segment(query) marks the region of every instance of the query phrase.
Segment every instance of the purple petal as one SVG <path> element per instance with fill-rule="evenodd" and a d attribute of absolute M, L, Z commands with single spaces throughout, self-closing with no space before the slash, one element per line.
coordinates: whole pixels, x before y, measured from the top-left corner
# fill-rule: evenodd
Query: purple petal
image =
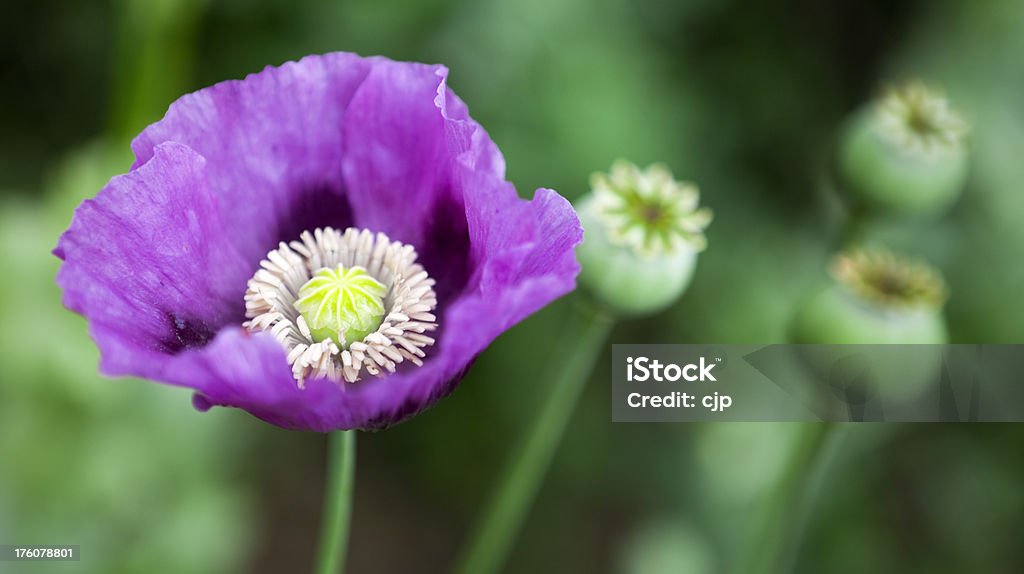
<path fill-rule="evenodd" d="M 345 193 L 340 166 L 343 147 L 342 127 L 349 103 L 376 62 L 350 54 L 338 53 L 306 58 L 248 76 L 245 80 L 224 82 L 182 97 L 172 105 L 163 119 L 144 130 L 132 144 L 139 165 L 148 161 L 158 143 L 173 141 L 186 144 L 208 160 L 209 189 L 221 198 L 227 231 L 237 249 L 255 264 L 281 241 L 294 241 L 303 230 L 330 225 L 343 229 L 352 224 L 352 214 Z"/>
<path fill-rule="evenodd" d="M 488 172 L 499 178 L 503 176 L 503 161 L 484 131 L 469 119 L 464 105 L 446 89 L 447 70 L 440 66 L 431 67 L 382 61 L 373 68 L 350 103 L 344 126 L 344 155 L 343 170 L 351 204 L 359 227 L 379 230 L 398 240 L 418 246 L 423 245 L 437 204 L 448 202 L 462 203 L 461 195 L 452 183 L 454 161 L 460 157 L 470 168 Z"/>
<path fill-rule="evenodd" d="M 106 373 L 158 376 L 163 357 L 206 344 L 223 324 L 240 322 L 244 316 L 243 294 L 251 265 L 227 243 L 217 195 L 208 192 L 205 175 L 208 162 L 186 146 L 169 142 L 156 148 L 151 159 L 130 173 L 113 178 L 95 199 L 86 201 L 77 209 L 70 227 L 61 237 L 55 253 L 65 261 L 57 275 L 65 306 L 90 318 L 90 330 L 102 353 L 102 370 Z"/>
<path fill-rule="evenodd" d="M 464 192 L 454 180 L 456 168 L 465 168 L 500 179 L 504 177 L 504 161 L 499 151 L 481 127 L 470 119 L 465 104 L 446 87 L 447 68 L 439 66 L 412 65 L 388 61 L 378 61 L 350 102 L 344 125 L 344 158 L 342 166 L 349 200 L 359 227 L 381 231 L 393 238 L 415 246 L 419 252 L 421 262 L 437 281 L 439 300 L 443 303 L 461 290 L 474 270 L 474 261 L 468 258 L 470 239 L 466 225 Z"/>

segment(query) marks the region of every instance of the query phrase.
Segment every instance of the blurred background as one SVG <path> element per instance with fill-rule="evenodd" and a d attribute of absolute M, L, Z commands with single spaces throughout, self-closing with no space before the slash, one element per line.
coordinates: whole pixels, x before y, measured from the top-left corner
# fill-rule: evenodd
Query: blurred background
<path fill-rule="evenodd" d="M 792 311 L 823 278 L 842 212 L 821 186 L 841 120 L 888 82 L 917 77 L 942 88 L 971 121 L 971 178 L 960 202 L 939 221 L 881 221 L 870 231 L 895 248 L 923 257 L 943 270 L 953 293 L 945 310 L 953 342 L 1024 342 L 1024 3 L 1014 0 L 891 2 L 596 0 L 5 0 L 0 7 L 0 332 L 0 542 L 82 545 L 81 563 L 0 565 L 0 571 L 120 573 L 304 572 L 312 565 L 323 479 L 323 436 L 282 431 L 234 410 L 192 411 L 188 392 L 133 380 L 106 380 L 95 374 L 98 357 L 82 319 L 62 309 L 53 280 L 58 261 L 49 254 L 77 205 L 131 165 L 128 141 L 181 94 L 311 53 L 344 50 L 449 65 L 452 85 L 506 154 L 509 178 L 525 196 L 542 185 L 573 199 L 586 191 L 588 176 L 619 158 L 666 162 L 680 178 L 696 181 L 716 215 L 691 289 L 679 304 L 658 318 L 623 323 L 612 335 L 613 342 L 767 343 L 784 341 Z M 507 568 L 507 572 L 708 573 L 729 571 L 779 485 L 800 428 L 785 424 L 610 424 L 609 375 L 600 362 Z M 864 425 L 850 429 L 821 485 L 795 565 L 798 572 L 1024 572 L 1024 425 Z M 449 566 L 510 448 L 547 390 L 538 375 L 567 307 L 561 302 L 512 329 L 483 355 L 456 393 L 431 410 L 386 432 L 361 435 L 349 572 L 441 573 Z"/>

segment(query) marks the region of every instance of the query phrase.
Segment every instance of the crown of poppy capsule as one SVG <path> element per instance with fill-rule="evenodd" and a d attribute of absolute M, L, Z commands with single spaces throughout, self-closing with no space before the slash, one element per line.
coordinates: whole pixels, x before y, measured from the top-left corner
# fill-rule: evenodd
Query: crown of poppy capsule
<path fill-rule="evenodd" d="M 882 248 L 859 248 L 837 255 L 833 260 L 830 271 L 835 280 L 863 299 L 887 308 L 941 308 L 947 297 L 947 289 L 941 275 L 933 268 L 924 262 L 900 256 Z"/>
<path fill-rule="evenodd" d="M 832 280 L 818 292 L 804 301 L 794 318 L 791 334 L 794 343 L 872 344 L 942 344 L 948 339 L 942 308 L 947 296 L 946 286 L 938 270 L 925 263 L 877 247 L 851 249 L 834 257 L 829 270 Z"/>
<path fill-rule="evenodd" d="M 956 149 L 962 146 L 969 129 L 968 124 L 960 114 L 953 109 L 943 94 L 919 81 L 911 81 L 904 85 L 889 87 L 875 105 L 878 133 L 884 138 L 906 150 L 924 155 L 931 155 L 944 150 Z"/>
<path fill-rule="evenodd" d="M 591 177 L 592 191 L 579 199 L 577 205 L 586 236 L 576 252 L 582 266 L 581 281 L 604 307 L 613 314 L 634 315 L 654 312 L 669 305 L 681 296 L 689 284 L 696 262 L 696 255 L 708 245 L 703 232 L 713 217 L 710 209 L 698 207 L 699 193 L 696 185 L 675 180 L 670 171 L 659 163 L 642 170 L 628 161 L 618 160 L 608 174 L 598 173 Z"/>
<path fill-rule="evenodd" d="M 387 290 L 385 286 L 371 276 L 361 266 L 348 266 L 340 264 L 336 267 L 322 267 L 299 289 L 298 298 L 293 305 L 309 328 L 313 339 L 318 342 L 331 339 L 344 349 L 352 342 L 361 340 L 379 327 L 384 315 L 383 298 Z"/>
<path fill-rule="evenodd" d="M 629 247 L 644 255 L 666 254 L 685 249 L 699 252 L 707 247 L 703 232 L 712 219 L 712 212 L 706 208 L 698 208 L 699 191 L 693 183 L 676 181 L 667 167 L 662 164 L 652 164 L 645 171 L 629 161 L 617 160 L 607 174 L 599 172 L 592 175 L 591 182 L 595 212 L 603 225 L 608 238 L 612 243 Z"/>

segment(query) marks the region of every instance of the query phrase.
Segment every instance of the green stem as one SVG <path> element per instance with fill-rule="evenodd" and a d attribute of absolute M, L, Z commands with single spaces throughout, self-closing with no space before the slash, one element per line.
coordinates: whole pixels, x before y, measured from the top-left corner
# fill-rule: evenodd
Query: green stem
<path fill-rule="evenodd" d="M 565 347 L 557 350 L 543 380 L 551 385 L 536 418 L 523 437 L 522 442 L 507 461 L 499 482 L 487 507 L 476 526 L 457 564 L 456 572 L 463 574 L 492 574 L 499 571 L 520 529 L 555 452 L 593 365 L 603 349 L 603 344 L 612 325 L 611 319 L 578 304 L 573 306 L 560 340 L 567 342 Z"/>
<path fill-rule="evenodd" d="M 113 136 L 115 147 L 125 146 L 139 130 L 162 116 L 169 104 L 189 86 L 195 59 L 195 37 L 200 26 L 207 2 L 203 0 L 116 0 L 117 17 L 114 58 L 113 88 L 111 92 L 111 122 L 109 133 Z"/>
<path fill-rule="evenodd" d="M 838 247 L 840 250 L 860 245 L 867 239 L 871 221 L 871 214 L 865 207 L 857 205 L 850 207 L 845 220 L 840 234 Z"/>
<path fill-rule="evenodd" d="M 842 433 L 837 431 L 842 428 L 833 423 L 803 423 L 797 448 L 775 494 L 769 501 L 761 522 L 757 525 L 749 542 L 745 560 L 736 571 L 746 573 L 784 574 L 791 571 L 795 563 L 807 524 L 820 492 L 825 474 L 835 456 Z"/>
<path fill-rule="evenodd" d="M 328 463 L 320 537 L 315 568 L 315 574 L 339 574 L 343 572 L 348 543 L 354 481 L 355 459 L 355 431 L 336 431 L 329 436 L 328 447 Z"/>

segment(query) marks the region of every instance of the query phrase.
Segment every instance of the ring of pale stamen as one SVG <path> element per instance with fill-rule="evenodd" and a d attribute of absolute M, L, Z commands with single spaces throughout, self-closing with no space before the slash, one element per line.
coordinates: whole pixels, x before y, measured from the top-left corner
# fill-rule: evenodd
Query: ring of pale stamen
<path fill-rule="evenodd" d="M 426 334 L 436 329 L 434 281 L 416 261 L 417 255 L 414 247 L 390 240 L 385 234 L 349 228 L 342 232 L 329 227 L 302 233 L 299 241 L 283 242 L 261 262 L 259 271 L 250 279 L 245 297 L 247 321 L 243 324 L 249 330 L 270 332 L 284 347 L 300 389 L 308 378 L 326 378 L 331 380 L 353 382 L 360 380 L 364 373 L 374 376 L 393 372 L 405 361 L 421 366 L 426 350 L 435 340 Z M 386 287 L 384 302 L 386 313 L 379 327 L 360 341 L 352 341 L 344 351 L 331 339 L 315 342 L 303 317 L 294 307 L 301 287 L 320 269 L 340 266 L 348 268 L 358 266 Z"/>

